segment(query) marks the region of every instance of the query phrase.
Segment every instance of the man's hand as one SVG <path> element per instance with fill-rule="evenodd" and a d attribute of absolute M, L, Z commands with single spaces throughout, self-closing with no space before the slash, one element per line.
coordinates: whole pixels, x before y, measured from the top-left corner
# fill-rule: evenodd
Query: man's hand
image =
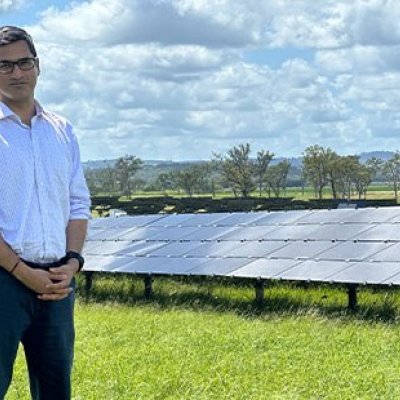
<path fill-rule="evenodd" d="M 67 264 L 56 268 L 53 268 L 48 271 L 40 269 L 32 268 L 21 261 L 13 274 L 20 282 L 38 294 L 38 298 L 45 301 L 58 300 L 66 298 L 72 290 L 70 286 L 71 281 L 76 272 L 78 271 L 79 265 L 76 260 L 69 260 Z"/>
<path fill-rule="evenodd" d="M 39 294 L 38 298 L 42 300 L 49 301 L 60 300 L 68 296 L 72 289 L 70 286 L 72 280 L 74 276 L 79 270 L 79 265 L 78 261 L 74 259 L 70 259 L 67 263 L 59 267 L 51 268 L 48 273 L 49 273 L 50 282 L 46 286 L 46 291 Z"/>

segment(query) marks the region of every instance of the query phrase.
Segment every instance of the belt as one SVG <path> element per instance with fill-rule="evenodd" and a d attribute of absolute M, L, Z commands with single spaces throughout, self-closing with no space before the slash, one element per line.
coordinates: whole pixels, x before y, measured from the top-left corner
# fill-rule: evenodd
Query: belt
<path fill-rule="evenodd" d="M 56 261 L 48 263 L 38 263 L 25 260 L 21 258 L 22 261 L 29 266 L 33 268 L 35 268 L 47 270 L 51 268 L 55 268 L 65 264 L 66 262 L 66 258 L 64 257 Z"/>

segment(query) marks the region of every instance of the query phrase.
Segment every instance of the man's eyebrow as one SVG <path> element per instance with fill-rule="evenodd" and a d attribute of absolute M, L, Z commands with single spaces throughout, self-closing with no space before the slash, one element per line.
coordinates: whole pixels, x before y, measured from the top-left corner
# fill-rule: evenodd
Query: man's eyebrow
<path fill-rule="evenodd" d="M 22 57 L 15 60 L 4 59 L 0 59 L 0 62 L 16 62 L 21 60 L 34 58 L 36 57 L 24 56 L 26 57 Z"/>

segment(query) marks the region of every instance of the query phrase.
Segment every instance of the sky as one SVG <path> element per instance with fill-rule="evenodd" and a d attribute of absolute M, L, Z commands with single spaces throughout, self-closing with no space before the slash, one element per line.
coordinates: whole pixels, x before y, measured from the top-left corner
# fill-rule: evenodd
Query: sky
<path fill-rule="evenodd" d="M 254 156 L 258 150 L 267 150 L 279 157 L 298 157 L 308 146 L 316 144 L 330 148 L 343 155 L 378 150 L 400 150 L 400 0 L 104 0 L 75 1 L 61 0 L 0 0 L 0 25 L 17 25 L 26 28 L 33 37 L 39 54 L 41 73 L 36 93 L 37 99 L 48 108 L 65 116 L 73 123 L 80 143 L 82 160 L 114 159 L 130 153 L 144 160 L 210 160 L 215 153 L 224 154 L 232 147 L 249 142 Z"/>

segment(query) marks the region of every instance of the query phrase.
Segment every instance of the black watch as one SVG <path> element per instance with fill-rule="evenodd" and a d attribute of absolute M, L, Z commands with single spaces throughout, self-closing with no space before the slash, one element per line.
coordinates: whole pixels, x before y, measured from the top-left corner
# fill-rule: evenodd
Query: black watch
<path fill-rule="evenodd" d="M 65 257 L 64 257 L 66 261 L 71 260 L 69 259 L 74 259 L 78 260 L 79 265 L 78 272 L 83 268 L 84 262 L 85 261 L 81 254 L 77 252 L 73 251 L 67 251 Z"/>

